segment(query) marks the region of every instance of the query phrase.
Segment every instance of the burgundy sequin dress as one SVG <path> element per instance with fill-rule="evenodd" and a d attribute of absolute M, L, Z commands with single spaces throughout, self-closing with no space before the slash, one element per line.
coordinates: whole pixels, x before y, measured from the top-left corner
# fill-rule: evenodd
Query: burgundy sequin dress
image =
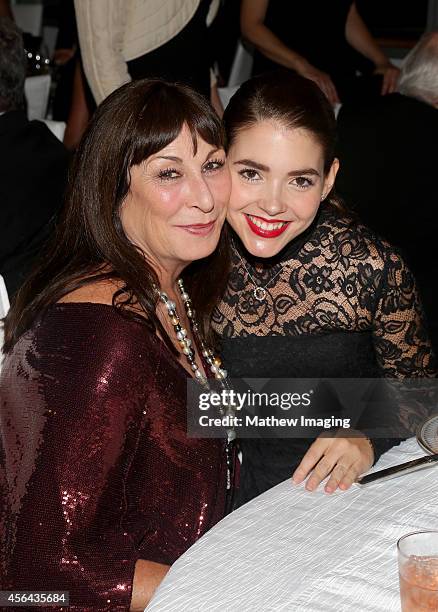
<path fill-rule="evenodd" d="M 163 343 L 139 323 L 123 319 L 111 306 L 85 303 L 54 304 L 20 340 L 4 362 L 1 376 L 0 453 L 0 588 L 6 590 L 70 591 L 70 610 L 129 610 L 135 563 L 139 558 L 170 565 L 225 514 L 226 466 L 223 440 L 189 439 L 186 435 L 186 372 Z"/>

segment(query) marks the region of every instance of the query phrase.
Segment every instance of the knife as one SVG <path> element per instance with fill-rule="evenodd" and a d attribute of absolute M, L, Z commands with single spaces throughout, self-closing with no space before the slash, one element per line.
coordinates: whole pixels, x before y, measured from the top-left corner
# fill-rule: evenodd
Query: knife
<path fill-rule="evenodd" d="M 433 454 L 400 464 L 366 475 L 360 477 L 355 481 L 362 486 L 365 486 L 381 480 L 385 480 L 398 477 L 404 474 L 423 469 L 438 464 L 438 454 Z"/>

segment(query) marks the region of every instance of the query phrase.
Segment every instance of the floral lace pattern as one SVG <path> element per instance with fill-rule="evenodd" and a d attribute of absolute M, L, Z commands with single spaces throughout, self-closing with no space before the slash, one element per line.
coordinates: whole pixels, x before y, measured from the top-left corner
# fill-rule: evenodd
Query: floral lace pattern
<path fill-rule="evenodd" d="M 227 290 L 213 317 L 213 326 L 218 334 L 227 338 L 254 336 L 294 336 L 306 334 L 323 334 L 336 331 L 371 332 L 377 361 L 383 377 L 436 377 L 435 361 L 425 329 L 422 310 L 413 276 L 396 250 L 365 227 L 355 222 L 340 217 L 333 210 L 325 209 L 320 215 L 311 232 L 293 253 L 290 248 L 280 264 L 258 260 L 243 260 L 238 247 L 234 246 L 232 256 L 233 266 Z M 256 300 L 253 278 L 260 287 L 266 287 L 266 298 L 262 301 Z M 282 266 L 282 272 L 275 277 Z"/>

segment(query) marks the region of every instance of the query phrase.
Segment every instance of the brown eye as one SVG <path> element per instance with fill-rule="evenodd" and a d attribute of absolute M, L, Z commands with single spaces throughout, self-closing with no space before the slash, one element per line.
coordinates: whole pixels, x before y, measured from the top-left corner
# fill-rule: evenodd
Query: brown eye
<path fill-rule="evenodd" d="M 176 169 L 172 168 L 168 168 L 168 169 L 161 170 L 158 175 L 160 179 L 165 181 L 168 180 L 172 180 L 177 178 L 181 175 L 180 174 Z"/>
<path fill-rule="evenodd" d="M 246 180 L 250 182 L 256 181 L 261 178 L 259 174 L 256 170 L 248 168 L 242 169 L 244 170 L 239 171 L 239 175 L 240 175 Z"/>
<path fill-rule="evenodd" d="M 212 172 L 219 169 L 223 167 L 225 163 L 225 160 L 221 159 L 213 159 L 215 160 L 210 160 L 205 164 L 203 168 L 204 172 Z"/>
<path fill-rule="evenodd" d="M 306 177 L 302 176 L 298 177 L 297 177 L 292 181 L 292 185 L 293 184 L 300 189 L 306 189 L 312 186 L 313 186 L 314 182 L 310 179 Z"/>

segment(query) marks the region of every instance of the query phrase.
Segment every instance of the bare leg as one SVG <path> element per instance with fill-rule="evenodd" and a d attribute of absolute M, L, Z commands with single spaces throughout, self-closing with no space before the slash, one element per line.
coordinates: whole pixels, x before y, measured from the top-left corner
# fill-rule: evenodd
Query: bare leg
<path fill-rule="evenodd" d="M 71 150 L 76 149 L 87 126 L 90 118 L 90 114 L 87 103 L 85 92 L 83 71 L 80 61 L 77 59 L 75 70 L 73 85 L 73 89 L 72 100 L 67 125 L 64 136 L 64 143 L 67 148 Z"/>

